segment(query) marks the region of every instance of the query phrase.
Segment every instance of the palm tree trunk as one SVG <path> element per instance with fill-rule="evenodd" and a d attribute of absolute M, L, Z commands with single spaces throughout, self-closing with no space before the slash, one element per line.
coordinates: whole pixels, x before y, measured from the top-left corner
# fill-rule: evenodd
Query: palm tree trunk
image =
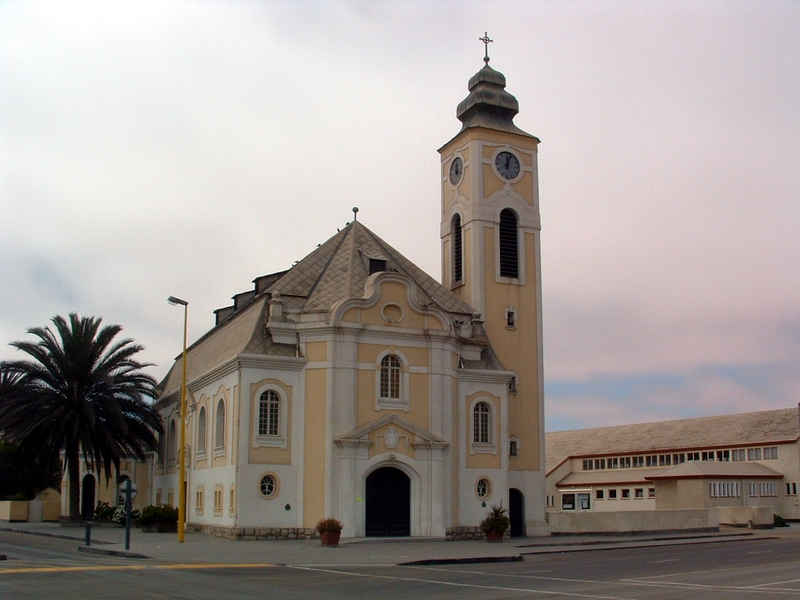
<path fill-rule="evenodd" d="M 65 458 L 68 464 L 69 478 L 69 507 L 70 519 L 74 521 L 80 520 L 80 504 L 79 453 L 77 449 L 68 449 L 65 454 Z"/>

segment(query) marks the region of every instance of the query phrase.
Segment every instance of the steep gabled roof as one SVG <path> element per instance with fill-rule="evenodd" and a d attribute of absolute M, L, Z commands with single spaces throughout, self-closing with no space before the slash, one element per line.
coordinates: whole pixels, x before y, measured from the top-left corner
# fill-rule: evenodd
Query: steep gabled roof
<path fill-rule="evenodd" d="M 415 282 L 427 301 L 448 312 L 469 315 L 475 313 L 474 309 L 449 290 L 437 282 L 360 222 L 354 221 L 348 225 L 303 259 L 268 289 L 270 293 L 305 298 L 303 312 L 326 311 L 339 300 L 363 296 L 365 283 L 369 275 L 369 259 L 386 259 L 387 270 L 400 272 Z"/>
<path fill-rule="evenodd" d="M 546 434 L 546 454 L 548 471 L 570 456 L 607 455 L 678 449 L 703 448 L 757 444 L 798 439 L 800 428 L 798 424 L 798 408 L 784 409 L 647 423 L 566 431 L 550 432 Z"/>

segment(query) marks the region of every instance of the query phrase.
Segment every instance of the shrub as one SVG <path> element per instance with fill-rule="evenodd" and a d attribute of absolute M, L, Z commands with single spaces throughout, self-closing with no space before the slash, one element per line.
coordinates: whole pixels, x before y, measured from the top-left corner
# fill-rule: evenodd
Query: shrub
<path fill-rule="evenodd" d="M 783 517 L 779 516 L 781 515 L 774 514 L 773 517 L 773 523 L 775 527 L 788 527 L 788 525 Z"/>
<path fill-rule="evenodd" d="M 93 520 L 98 521 L 109 522 L 114 520 L 114 516 L 116 507 L 110 505 L 109 503 L 105 502 L 98 501 L 93 514 Z"/>
<path fill-rule="evenodd" d="M 506 509 L 501 506 L 503 505 L 496 505 L 491 507 L 490 511 L 486 518 L 481 522 L 480 527 L 483 532 L 487 534 L 491 532 L 503 535 L 510 525 L 510 521 L 506 513 Z"/>
<path fill-rule="evenodd" d="M 343 526 L 341 522 L 334 518 L 324 518 L 319 521 L 316 526 L 316 530 L 320 533 L 327 532 L 339 532 L 342 530 Z"/>
<path fill-rule="evenodd" d="M 148 505 L 142 510 L 137 522 L 141 526 L 143 526 L 165 522 L 177 522 L 178 518 L 178 509 L 167 505 Z"/>

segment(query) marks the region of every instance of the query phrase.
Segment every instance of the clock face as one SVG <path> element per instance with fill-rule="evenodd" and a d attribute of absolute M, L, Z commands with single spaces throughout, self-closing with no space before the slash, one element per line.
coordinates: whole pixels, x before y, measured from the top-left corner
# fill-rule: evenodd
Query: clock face
<path fill-rule="evenodd" d="M 519 175 L 520 169 L 520 164 L 518 158 L 510 152 L 506 151 L 499 152 L 495 159 L 495 167 L 502 177 L 508 180 L 514 179 Z"/>
<path fill-rule="evenodd" d="M 460 180 L 463 173 L 463 165 L 461 157 L 456 157 L 451 163 L 449 173 L 449 177 L 451 184 L 456 185 L 458 184 Z"/>

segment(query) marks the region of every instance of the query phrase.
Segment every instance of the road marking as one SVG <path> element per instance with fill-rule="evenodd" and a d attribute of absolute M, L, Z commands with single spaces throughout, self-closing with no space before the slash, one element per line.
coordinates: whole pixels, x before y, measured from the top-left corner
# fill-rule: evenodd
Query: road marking
<path fill-rule="evenodd" d="M 746 554 L 751 555 L 764 554 L 768 553 L 772 553 L 772 551 L 771 550 L 768 550 L 764 551 L 751 551 L 746 553 Z"/>
<path fill-rule="evenodd" d="M 791 583 L 800 582 L 800 577 L 799 579 L 795 579 L 778 581 L 750 586 L 752 588 L 759 588 L 761 587 L 775 585 Z"/>
<path fill-rule="evenodd" d="M 41 573 L 84 572 L 93 571 L 112 571 L 171 570 L 191 570 L 214 569 L 240 569 L 277 567 L 278 565 L 271 563 L 185 563 L 179 564 L 137 565 L 101 565 L 34 567 L 0 569 L 0 574 Z"/>
<path fill-rule="evenodd" d="M 756 592 L 789 591 L 789 589 L 773 588 L 758 589 L 751 587 L 698 584 L 679 582 L 650 581 L 638 579 L 603 580 L 557 577 L 552 577 L 532 575 L 487 572 L 470 570 L 468 574 L 498 577 L 523 578 L 551 581 L 608 585 L 620 584 L 650 587 L 681 587 L 685 589 L 707 589 L 713 591 L 739 591 Z M 456 572 L 460 573 L 464 572 L 431 567 L 412 566 L 408 568 L 439 571 L 452 573 Z"/>
<path fill-rule="evenodd" d="M 650 561 L 651 564 L 659 564 L 675 562 L 679 561 L 681 559 L 662 559 L 664 560 Z"/>
<path fill-rule="evenodd" d="M 509 592 L 535 593 L 540 594 L 584 598 L 595 600 L 633 600 L 635 599 L 616 596 L 597 595 L 529 588 L 520 588 L 500 586 L 471 584 L 422 578 L 406 577 L 361 573 L 334 569 L 321 569 L 305 567 L 288 567 L 296 569 L 341 575 L 399 581 L 405 581 L 417 583 L 427 583 L 454 587 L 504 591 Z"/>

